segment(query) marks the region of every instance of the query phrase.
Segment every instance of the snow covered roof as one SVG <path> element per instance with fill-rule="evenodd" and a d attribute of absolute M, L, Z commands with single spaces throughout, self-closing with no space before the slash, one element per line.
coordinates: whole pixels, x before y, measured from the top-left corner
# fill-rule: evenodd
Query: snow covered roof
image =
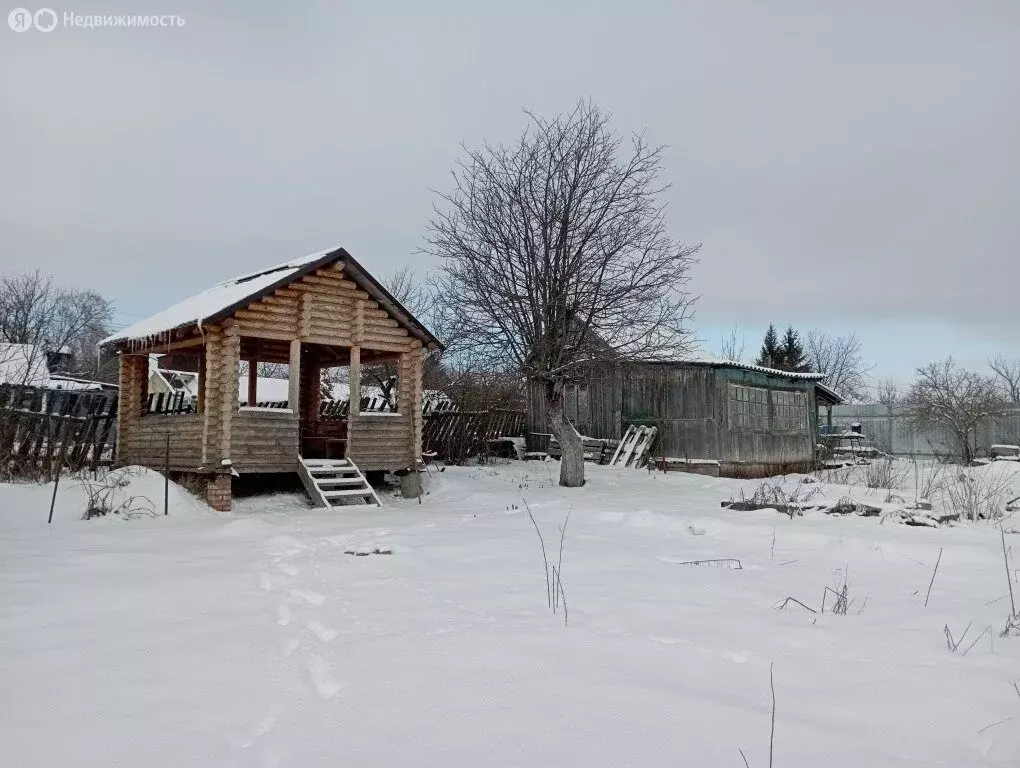
<path fill-rule="evenodd" d="M 157 344 L 175 330 L 189 326 L 215 322 L 231 315 L 237 310 L 321 267 L 337 261 L 344 262 L 345 273 L 395 318 L 403 323 L 412 334 L 428 345 L 442 347 L 441 343 L 417 320 L 341 246 L 315 253 L 219 283 L 158 313 L 124 328 L 103 340 L 101 346 L 131 342 Z"/>
<path fill-rule="evenodd" d="M 43 387 L 48 385 L 50 378 L 50 373 L 46 355 L 43 349 L 37 345 L 25 344 L 0 343 L 0 384 L 5 383 Z"/>
<path fill-rule="evenodd" d="M 844 403 L 844 398 L 831 388 L 820 381 L 816 381 L 816 390 L 818 390 L 826 402 L 836 405 Z"/>
<path fill-rule="evenodd" d="M 692 353 L 675 356 L 641 360 L 641 362 L 660 364 L 684 364 L 737 369 L 753 371 L 784 378 L 820 381 L 826 378 L 827 374 L 821 373 L 804 373 L 779 370 L 744 362 L 729 360 L 713 356 L 709 354 L 697 351 Z"/>

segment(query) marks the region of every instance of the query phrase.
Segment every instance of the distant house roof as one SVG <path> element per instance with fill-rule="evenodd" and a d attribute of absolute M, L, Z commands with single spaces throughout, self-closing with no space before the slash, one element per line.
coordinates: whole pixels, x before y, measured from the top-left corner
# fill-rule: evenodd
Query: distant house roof
<path fill-rule="evenodd" d="M 173 331 L 215 322 L 230 316 L 236 311 L 320 268 L 337 261 L 343 262 L 345 274 L 363 289 L 393 317 L 403 324 L 411 334 L 429 346 L 442 347 L 441 342 L 405 308 L 342 247 L 336 247 L 219 283 L 150 317 L 128 326 L 103 340 L 101 346 L 120 344 L 134 341 L 143 342 L 155 341 Z"/>
<path fill-rule="evenodd" d="M 42 348 L 36 345 L 28 344 L 22 344 L 0 343 L 0 383 L 45 387 L 50 382 L 50 374 L 47 357 Z"/>
<path fill-rule="evenodd" d="M 689 355 L 681 355 L 665 358 L 661 357 L 636 361 L 653 364 L 694 365 L 721 368 L 730 368 L 753 371 L 784 378 L 819 381 L 827 378 L 825 373 L 806 373 L 785 371 L 743 362 L 729 360 L 697 352 Z"/>

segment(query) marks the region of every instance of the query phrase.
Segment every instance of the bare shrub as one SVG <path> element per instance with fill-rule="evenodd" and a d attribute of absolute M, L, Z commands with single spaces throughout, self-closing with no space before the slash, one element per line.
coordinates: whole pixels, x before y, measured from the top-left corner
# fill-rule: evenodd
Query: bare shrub
<path fill-rule="evenodd" d="M 132 519 L 138 517 L 155 517 L 157 513 L 154 503 L 145 496 L 138 495 L 119 498 L 130 485 L 131 480 L 139 474 L 129 467 L 110 471 L 105 470 L 82 476 L 78 485 L 85 491 L 88 500 L 82 519 L 87 520 L 110 515 L 119 515 L 126 519 Z"/>
<path fill-rule="evenodd" d="M 865 466 L 863 474 L 864 485 L 872 489 L 887 489 L 891 490 L 900 486 L 907 474 L 907 470 L 900 466 L 897 460 L 890 457 L 885 457 L 874 461 Z"/>
<path fill-rule="evenodd" d="M 942 496 L 943 504 L 955 515 L 971 521 L 1000 519 L 1005 513 L 1006 503 L 1010 494 L 1010 476 L 1004 472 L 997 472 L 993 469 L 979 471 L 965 470 L 956 479 L 947 481 L 944 485 Z"/>
<path fill-rule="evenodd" d="M 824 586 L 821 604 L 818 609 L 813 608 L 796 598 L 789 596 L 772 606 L 777 610 L 782 610 L 792 603 L 814 614 L 825 614 L 827 609 L 831 614 L 846 616 L 854 600 L 850 596 L 848 577 L 848 567 L 836 572 L 843 577 L 842 583 L 835 586 Z M 859 613 L 864 612 L 862 607 Z"/>
<path fill-rule="evenodd" d="M 915 491 L 915 501 L 930 500 L 942 495 L 945 489 L 947 478 L 945 467 L 943 463 L 925 464 L 912 459 L 913 467 Z"/>

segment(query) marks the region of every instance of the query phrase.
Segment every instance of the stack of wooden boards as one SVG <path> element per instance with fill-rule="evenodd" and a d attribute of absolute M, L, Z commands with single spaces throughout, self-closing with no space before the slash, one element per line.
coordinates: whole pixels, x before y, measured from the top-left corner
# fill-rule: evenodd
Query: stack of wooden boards
<path fill-rule="evenodd" d="M 615 440 L 593 438 L 582 436 L 584 460 L 599 464 L 607 464 L 619 442 Z M 556 438 L 550 438 L 548 453 L 548 457 L 559 459 L 562 454 L 562 449 Z"/>
<path fill-rule="evenodd" d="M 657 434 L 657 427 L 650 427 L 629 425 L 621 441 L 583 437 L 584 460 L 600 464 L 640 468 L 646 465 Z M 563 452 L 556 438 L 551 438 L 548 453 L 551 458 L 560 458 Z"/>

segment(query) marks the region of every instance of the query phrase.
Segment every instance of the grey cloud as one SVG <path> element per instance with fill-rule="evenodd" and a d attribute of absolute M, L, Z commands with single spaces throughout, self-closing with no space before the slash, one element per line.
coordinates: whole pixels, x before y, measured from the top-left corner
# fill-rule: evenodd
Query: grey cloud
<path fill-rule="evenodd" d="M 57 30 L 49 35 L 0 31 L 0 122 L 5 150 L 0 182 L 0 270 L 36 266 L 108 292 L 127 311 L 142 314 L 220 278 L 339 242 L 381 273 L 414 259 L 433 202 L 429 187 L 442 187 L 460 142 L 512 140 L 524 124 L 521 106 L 552 113 L 587 95 L 614 112 L 620 130 L 645 130 L 653 141 L 665 143 L 672 227 L 679 237 L 705 243 L 694 286 L 704 297 L 699 314 L 710 322 L 755 324 L 788 319 L 811 325 L 933 317 L 954 325 L 1014 329 L 1020 201 L 1020 5 L 1015 2 L 776 2 L 484 3 L 438 2 L 344 3 L 84 3 L 75 13 L 175 12 L 188 20 L 174 30 Z M 780 319 L 776 303 L 792 307 Z"/>

